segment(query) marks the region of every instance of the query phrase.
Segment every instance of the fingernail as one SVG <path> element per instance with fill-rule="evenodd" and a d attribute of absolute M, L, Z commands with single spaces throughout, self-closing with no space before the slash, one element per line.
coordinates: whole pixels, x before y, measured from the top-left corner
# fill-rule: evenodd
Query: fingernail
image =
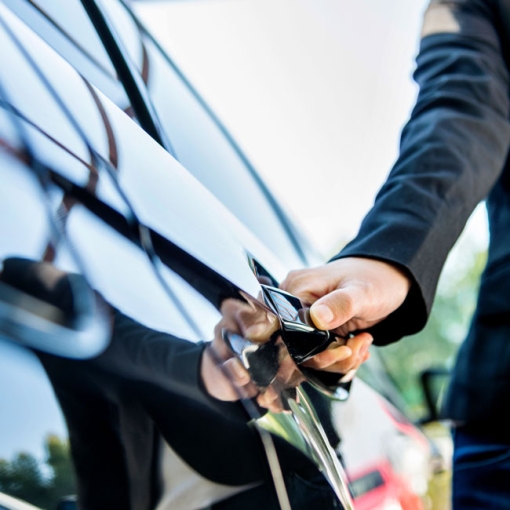
<path fill-rule="evenodd" d="M 343 355 L 344 356 L 338 359 L 340 362 L 341 360 L 349 358 L 352 354 L 352 350 L 348 347 L 346 346 L 342 346 L 338 348 L 342 351 Z"/>
<path fill-rule="evenodd" d="M 314 322 L 324 326 L 328 325 L 333 319 L 334 317 L 333 313 L 329 307 L 325 305 L 320 304 L 311 307 L 310 311 L 312 318 Z"/>
<path fill-rule="evenodd" d="M 369 343 L 365 343 L 360 349 L 359 354 L 361 357 L 365 355 L 368 352 L 370 345 Z"/>

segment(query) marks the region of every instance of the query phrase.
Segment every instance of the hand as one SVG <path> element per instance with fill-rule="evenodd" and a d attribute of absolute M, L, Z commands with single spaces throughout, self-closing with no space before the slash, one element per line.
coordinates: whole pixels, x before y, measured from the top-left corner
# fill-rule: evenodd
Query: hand
<path fill-rule="evenodd" d="M 282 400 L 282 392 L 288 388 L 294 388 L 306 379 L 294 362 L 281 338 L 277 338 L 275 347 L 278 351 L 278 372 L 270 385 L 266 387 L 258 387 L 251 380 L 250 375 L 238 358 L 234 356 L 223 339 L 223 330 L 238 334 L 255 344 L 261 344 L 269 341 L 280 326 L 277 317 L 265 307 L 260 306 L 257 301 L 247 298 L 246 302 L 236 299 L 226 299 L 221 306 L 222 317 L 215 329 L 215 336 L 213 342 L 207 346 L 203 356 L 201 371 L 202 380 L 208 393 L 215 398 L 226 401 L 235 401 L 241 398 L 256 398 L 259 405 L 273 412 L 281 412 L 285 407 Z"/>
<path fill-rule="evenodd" d="M 251 382 L 249 374 L 240 361 L 233 354 L 227 346 L 221 333 L 224 329 L 238 334 L 255 343 L 265 343 L 279 327 L 278 319 L 264 307 L 260 306 L 253 300 L 247 298 L 246 302 L 236 299 L 226 299 L 221 306 L 222 317 L 215 329 L 215 336 L 213 342 L 207 346 L 204 352 L 201 368 L 201 374 L 204 385 L 208 393 L 215 398 L 225 401 L 235 401 L 241 398 L 253 398 L 261 391 Z M 276 397 L 269 391 L 267 398 L 272 400 Z"/>
<path fill-rule="evenodd" d="M 337 260 L 316 268 L 292 271 L 281 284 L 282 289 L 297 296 L 304 302 L 311 304 L 310 315 L 315 325 L 320 329 L 333 331 L 343 337 L 347 337 L 353 332 L 366 329 L 381 321 L 398 308 L 404 301 L 409 291 L 411 282 L 407 275 L 397 267 L 385 262 L 373 259 L 352 257 Z M 338 345 L 319 354 L 307 362 L 312 368 L 343 373 L 357 369 L 368 357 L 368 348 L 374 339 L 366 331 L 350 338 L 345 345 Z"/>
<path fill-rule="evenodd" d="M 223 340 L 215 337 L 212 343 L 207 346 L 203 355 L 201 367 L 201 375 L 205 388 L 209 395 L 219 400 L 226 401 L 236 401 L 242 398 L 250 398 L 256 396 L 258 392 L 257 388 L 252 384 L 248 373 L 244 368 L 239 360 L 233 356 L 226 346 Z"/>
<path fill-rule="evenodd" d="M 368 332 L 363 332 L 350 338 L 345 342 L 334 342 L 329 345 L 328 349 L 316 355 L 304 363 L 303 366 L 319 370 L 343 374 L 342 382 L 345 382 L 354 376 L 354 374 L 361 364 L 368 360 L 370 356 L 369 349 L 373 341 L 373 337 Z"/>

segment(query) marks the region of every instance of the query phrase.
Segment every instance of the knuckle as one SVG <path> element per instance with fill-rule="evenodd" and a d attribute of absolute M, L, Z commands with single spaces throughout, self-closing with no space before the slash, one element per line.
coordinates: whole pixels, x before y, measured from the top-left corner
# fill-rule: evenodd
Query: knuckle
<path fill-rule="evenodd" d="M 341 302 L 339 299 L 339 304 L 338 302 L 339 307 L 343 313 L 349 316 L 352 316 L 354 311 L 354 307 L 355 305 L 353 297 L 349 294 L 348 293 L 344 293 L 343 292 Z"/>
<path fill-rule="evenodd" d="M 285 279 L 286 282 L 288 282 L 292 281 L 296 277 L 299 272 L 299 270 L 290 270 L 286 278 Z"/>
<path fill-rule="evenodd" d="M 297 269 L 295 270 L 291 270 L 286 277 L 282 284 L 282 287 L 285 287 L 285 290 L 291 290 L 295 291 L 297 288 L 301 287 L 306 279 L 309 270 L 303 269 Z"/>

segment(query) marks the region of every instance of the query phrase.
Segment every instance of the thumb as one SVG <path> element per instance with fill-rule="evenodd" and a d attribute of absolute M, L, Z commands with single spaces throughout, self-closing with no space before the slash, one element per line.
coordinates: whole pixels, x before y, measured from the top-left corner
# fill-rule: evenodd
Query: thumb
<path fill-rule="evenodd" d="M 334 329 L 344 324 L 355 316 L 355 296 L 351 289 L 337 289 L 318 300 L 310 307 L 310 314 L 312 319 L 317 328 L 324 330 L 329 330 Z"/>

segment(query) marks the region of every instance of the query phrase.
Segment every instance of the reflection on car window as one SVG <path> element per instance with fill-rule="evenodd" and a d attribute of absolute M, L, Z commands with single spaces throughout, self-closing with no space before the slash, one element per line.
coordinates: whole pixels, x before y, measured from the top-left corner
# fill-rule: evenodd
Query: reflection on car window
<path fill-rule="evenodd" d="M 2 242 L 0 246 L 0 260 L 6 257 L 15 254 L 26 257 L 37 257 L 43 253 L 51 234 L 51 228 L 41 196 L 39 184 L 33 175 L 28 172 L 20 162 L 0 151 L 0 180 L 2 184 L 0 191 L 0 238 Z"/>
<path fill-rule="evenodd" d="M 82 255 L 87 271 L 87 275 L 95 288 L 100 291 L 107 301 L 142 324 L 161 331 L 165 331 L 192 341 L 200 340 L 195 332 L 185 321 L 174 303 L 165 292 L 146 254 L 132 243 L 118 234 L 81 206 L 73 208 L 69 216 L 67 228 L 69 237 Z"/>
<path fill-rule="evenodd" d="M 235 149 L 225 133 L 180 75 L 149 37 L 142 35 L 145 54 L 146 81 L 150 96 L 159 117 L 161 123 L 172 143 L 177 159 L 270 248 L 289 264 L 298 265 L 302 263 L 285 227 L 265 193 L 248 167 L 246 162 Z"/>
<path fill-rule="evenodd" d="M 272 250 L 289 265 L 295 266 L 302 264 L 296 245 L 291 239 L 294 235 L 292 226 L 281 219 L 274 206 L 240 155 L 205 107 L 149 37 L 140 32 L 129 13 L 121 3 L 115 1 L 104 4 L 123 46 L 129 53 L 130 60 L 135 64 L 148 88 L 149 93 L 159 119 L 181 163 L 196 177 Z M 53 3 L 41 0 L 31 3 L 8 0 L 9 7 L 70 62 L 75 68 L 126 112 L 134 115 L 124 90 L 117 78 L 113 67 L 90 22 L 86 17 L 81 3 L 76 0 L 65 2 L 65 8 L 59 10 Z M 86 20 L 75 33 L 76 19 Z"/>
<path fill-rule="evenodd" d="M 271 249 L 290 265 L 294 266 L 302 264 L 296 243 L 291 240 L 293 228 L 282 220 L 271 201 L 243 159 L 201 102 L 149 37 L 141 34 L 126 9 L 117 1 L 103 4 L 124 47 L 147 85 L 151 100 L 164 130 L 171 143 L 180 162 L 198 179 Z M 65 2 L 63 7 L 41 0 L 31 3 L 16 2 L 11 0 L 6 3 L 90 81 L 98 87 L 123 110 L 133 114 L 125 94 L 116 78 L 112 64 L 78 1 Z M 76 20 L 83 18 L 84 22 L 77 25 Z"/>
<path fill-rule="evenodd" d="M 118 79 L 114 68 L 92 24 L 79 0 L 62 0 L 58 1 L 40 0 L 23 1 L 17 0 L 5 0 L 4 3 L 31 28 L 78 70 L 85 77 L 99 88 L 123 109 L 127 109 L 129 105 L 124 89 Z"/>
<path fill-rule="evenodd" d="M 52 386 L 41 364 L 35 355 L 23 348 L 0 339 L 0 387 L 9 390 L 0 392 L 0 406 L 3 417 L 0 421 L 0 499 L 4 493 L 28 502 L 42 508 L 55 509 L 59 499 L 65 495 L 76 491 L 74 476 L 70 455 L 67 430 L 61 410 L 56 400 Z"/>

